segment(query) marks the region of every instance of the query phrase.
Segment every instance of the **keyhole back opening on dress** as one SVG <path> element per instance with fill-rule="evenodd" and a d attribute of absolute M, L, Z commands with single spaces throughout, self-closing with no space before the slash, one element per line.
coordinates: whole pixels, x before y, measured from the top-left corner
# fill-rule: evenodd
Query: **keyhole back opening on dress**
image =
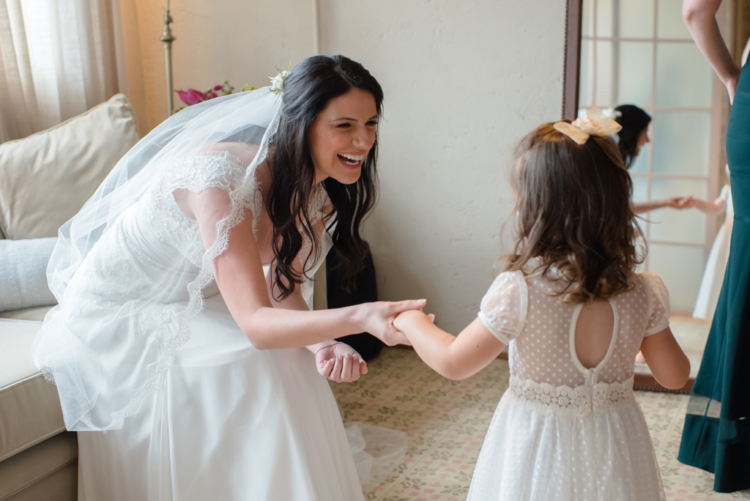
<path fill-rule="evenodd" d="M 591 369 L 595 368 L 604 362 L 610 352 L 616 336 L 616 314 L 615 307 L 609 301 L 599 300 L 589 304 L 577 306 L 572 320 L 571 331 L 574 338 L 571 343 L 572 352 L 571 354 L 581 367 L 585 369 Z"/>

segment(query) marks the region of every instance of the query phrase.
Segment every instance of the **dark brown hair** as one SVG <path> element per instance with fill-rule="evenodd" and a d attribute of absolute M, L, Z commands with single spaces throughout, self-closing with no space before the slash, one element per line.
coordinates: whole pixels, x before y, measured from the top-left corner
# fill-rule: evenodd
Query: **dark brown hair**
<path fill-rule="evenodd" d="M 650 115 L 640 108 L 634 105 L 625 104 L 615 108 L 616 116 L 615 120 L 623 127 L 618 133 L 619 138 L 618 147 L 623 159 L 623 162 L 627 169 L 631 169 L 636 157 L 637 144 L 641 133 L 647 130 L 651 121 Z"/>
<path fill-rule="evenodd" d="M 636 237 L 642 234 L 631 208 L 632 184 L 616 145 L 609 137 L 592 136 L 580 146 L 548 122 L 523 138 L 515 151 L 511 179 L 515 193 L 519 235 L 514 252 L 507 257 L 506 271 L 526 270 L 526 264 L 536 257 L 545 276 L 554 281 L 562 281 L 565 286 L 560 293 L 567 303 L 579 304 L 612 297 L 631 288 L 631 279 L 637 266 L 641 261 L 636 248 Z M 555 267 L 560 274 L 547 273 Z"/>
<path fill-rule="evenodd" d="M 383 92 L 377 80 L 359 63 L 340 55 L 320 55 L 307 58 L 293 69 L 284 85 L 282 112 L 279 127 L 272 141 L 275 148 L 272 164 L 272 183 L 265 207 L 273 224 L 273 247 L 276 263 L 273 282 L 279 293 L 277 300 L 290 295 L 309 269 L 309 264 L 318 257 L 320 244 L 313 229 L 307 207 L 313 188 L 315 172 L 308 139 L 308 131 L 318 114 L 326 108 L 331 100 L 346 93 L 355 87 L 369 92 L 374 98 L 378 117 L 382 112 Z M 356 183 L 345 185 L 329 177 L 323 183 L 334 210 L 323 220 L 328 230 L 336 221 L 336 225 L 332 232 L 333 250 L 341 260 L 344 270 L 342 287 L 346 289 L 352 284 L 354 276 L 363 269 L 368 247 L 359 234 L 363 218 L 372 210 L 377 199 L 377 162 L 378 144 L 377 139 L 361 165 L 361 175 Z M 301 275 L 293 269 L 293 263 L 302 248 L 303 233 L 312 244 L 312 252 L 306 256 Z"/>

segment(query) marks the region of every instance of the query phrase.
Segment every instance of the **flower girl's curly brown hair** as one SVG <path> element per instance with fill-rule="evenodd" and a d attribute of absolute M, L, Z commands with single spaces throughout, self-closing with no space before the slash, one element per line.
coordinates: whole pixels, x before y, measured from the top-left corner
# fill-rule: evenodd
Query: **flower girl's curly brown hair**
<path fill-rule="evenodd" d="M 631 207 L 632 182 L 615 143 L 607 137 L 592 136 L 580 146 L 548 122 L 523 138 L 515 151 L 511 179 L 516 198 L 516 208 L 518 212 L 518 239 L 513 253 L 507 256 L 506 271 L 528 271 L 529 261 L 537 257 L 537 270 L 541 269 L 547 278 L 564 282 L 560 294 L 566 303 L 579 304 L 612 297 L 631 288 L 635 268 L 642 260 L 636 248 L 636 238 L 642 234 Z M 555 267 L 560 273 L 547 273 Z"/>

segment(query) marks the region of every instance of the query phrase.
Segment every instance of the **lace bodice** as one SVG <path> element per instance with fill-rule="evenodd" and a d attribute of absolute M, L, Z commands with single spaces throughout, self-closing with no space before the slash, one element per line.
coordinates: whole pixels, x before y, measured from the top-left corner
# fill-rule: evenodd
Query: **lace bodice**
<path fill-rule="evenodd" d="M 567 305 L 558 297 L 550 295 L 554 283 L 539 274 L 524 277 L 521 272 L 505 272 L 497 277 L 482 301 L 478 317 L 497 338 L 509 345 L 509 359 L 511 375 L 511 396 L 523 404 L 540 411 L 563 415 L 580 415 L 617 406 L 631 401 L 634 360 L 644 336 L 656 333 L 667 327 L 670 310 L 668 293 L 660 277 L 650 273 L 634 276 L 631 290 L 618 295 L 610 301 L 614 316 L 614 329 L 610 347 L 604 359 L 595 368 L 587 369 L 580 363 L 575 352 L 575 329 L 577 320 L 583 305 Z"/>

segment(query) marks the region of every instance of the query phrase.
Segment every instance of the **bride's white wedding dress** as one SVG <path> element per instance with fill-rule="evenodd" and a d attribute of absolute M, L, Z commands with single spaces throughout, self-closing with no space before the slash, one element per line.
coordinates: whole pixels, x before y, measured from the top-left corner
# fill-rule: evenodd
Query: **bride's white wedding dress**
<path fill-rule="evenodd" d="M 209 272 L 211 258 L 197 222 L 182 213 L 172 194 L 175 189 L 214 190 L 217 200 L 226 202 L 225 212 L 213 223 L 216 230 L 213 256 L 222 253 L 230 228 L 238 223 L 247 207 L 253 210 L 255 231 L 261 205 L 260 192 L 254 173 L 246 174 L 247 163 L 224 150 L 188 156 L 166 169 L 138 201 L 122 212 L 89 252 L 68 284 L 61 305 L 50 313 L 35 348 L 35 359 L 57 382 L 68 429 L 79 430 L 79 499 L 83 501 L 168 500 L 354 501 L 363 499 L 362 488 L 340 413 L 326 379 L 318 375 L 313 354 L 305 349 L 255 350 L 233 319 Z M 309 206 L 314 219 L 322 217 L 320 210 L 329 201 L 321 185 Z M 313 287 L 305 282 L 302 293 L 309 302 Z M 331 244 L 324 234 L 320 262 Z M 358 465 L 366 476 L 367 465 Z"/>

